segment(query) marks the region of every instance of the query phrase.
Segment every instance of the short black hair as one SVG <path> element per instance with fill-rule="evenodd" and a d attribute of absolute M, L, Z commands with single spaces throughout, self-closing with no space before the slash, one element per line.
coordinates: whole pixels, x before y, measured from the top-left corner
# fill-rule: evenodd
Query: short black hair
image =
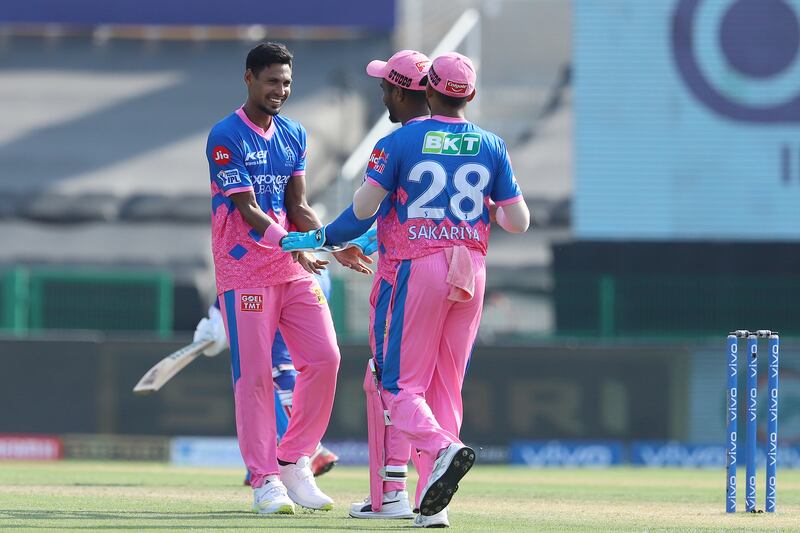
<path fill-rule="evenodd" d="M 466 106 L 468 101 L 468 97 L 456 97 L 444 94 L 435 89 L 434 90 L 441 103 L 447 106 L 456 109 L 460 109 Z"/>
<path fill-rule="evenodd" d="M 283 64 L 292 65 L 293 55 L 284 44 L 276 42 L 265 42 L 258 45 L 249 51 L 246 60 L 246 68 L 252 71 L 255 76 L 258 76 L 261 70 L 272 64 Z"/>
<path fill-rule="evenodd" d="M 394 91 L 399 90 L 404 92 L 409 98 L 413 100 L 417 103 L 427 103 L 425 89 L 417 90 L 401 87 L 390 82 L 388 82 L 385 84 Z M 424 87 L 428 84 L 428 80 L 427 76 L 425 76 L 420 80 L 419 85 Z"/>
<path fill-rule="evenodd" d="M 416 90 L 402 89 L 411 100 L 417 103 L 423 103 L 427 104 L 426 94 L 424 90 Z"/>

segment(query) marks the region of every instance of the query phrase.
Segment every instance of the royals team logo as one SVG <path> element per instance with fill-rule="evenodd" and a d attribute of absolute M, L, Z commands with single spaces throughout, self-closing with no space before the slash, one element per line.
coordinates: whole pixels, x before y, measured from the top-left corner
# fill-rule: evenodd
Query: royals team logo
<path fill-rule="evenodd" d="M 218 165 L 223 166 L 229 164 L 231 161 L 231 152 L 225 147 L 220 145 L 213 148 L 212 152 L 212 156 L 214 160 Z"/>
<path fill-rule="evenodd" d="M 256 294 L 242 294 L 240 299 L 241 305 L 241 311 L 246 312 L 263 312 L 263 296 Z"/>

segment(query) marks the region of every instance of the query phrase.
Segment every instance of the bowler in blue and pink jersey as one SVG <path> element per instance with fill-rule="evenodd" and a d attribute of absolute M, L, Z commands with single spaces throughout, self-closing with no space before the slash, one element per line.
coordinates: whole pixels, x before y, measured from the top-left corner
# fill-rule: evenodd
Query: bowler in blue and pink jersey
<path fill-rule="evenodd" d="M 206 151 L 210 171 L 212 203 L 212 245 L 220 307 L 230 345 L 237 431 L 241 451 L 254 491 L 253 509 L 260 514 L 293 514 L 295 503 L 311 509 L 330 509 L 333 501 L 317 487 L 308 464 L 327 427 L 330 418 L 340 358 L 330 312 L 320 286 L 310 273 L 318 273 L 328 263 L 302 251 L 292 255 L 281 251 L 280 241 L 291 225 L 304 232 L 323 226 L 305 198 L 306 131 L 299 123 L 278 115 L 292 88 L 292 54 L 280 43 L 264 43 L 252 49 L 247 56 L 244 78 L 248 93 L 246 103 L 215 125 L 209 134 Z M 277 447 L 271 356 L 270 351 L 279 326 L 298 374 L 293 395 L 293 412 L 284 436 Z M 353 269 L 371 273 L 358 259 L 363 256 L 355 247 L 335 254 L 338 261 Z"/>
<path fill-rule="evenodd" d="M 461 393 L 466 366 L 480 323 L 485 283 L 485 262 L 493 208 L 498 225 L 510 232 L 526 231 L 530 216 L 518 186 L 504 142 L 499 137 L 465 120 L 465 106 L 475 95 L 476 74 L 470 59 L 454 52 L 436 58 L 430 67 L 426 92 L 432 118 L 405 126 L 376 143 L 365 181 L 354 196 L 354 213 L 361 219 L 373 216 L 388 195 L 394 207 L 387 216 L 378 218 L 378 239 L 387 259 L 397 261 L 384 348 L 382 387 L 390 392 L 389 407 L 392 422 L 432 466 L 425 485 L 420 496 L 420 525 L 425 525 L 425 518 L 445 512 L 459 481 L 474 463 L 475 453 L 458 439 L 463 415 Z"/>

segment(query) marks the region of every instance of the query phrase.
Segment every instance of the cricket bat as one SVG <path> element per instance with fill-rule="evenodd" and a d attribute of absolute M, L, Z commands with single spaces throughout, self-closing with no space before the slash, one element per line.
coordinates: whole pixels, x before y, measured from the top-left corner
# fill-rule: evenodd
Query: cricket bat
<path fill-rule="evenodd" d="M 213 344 L 213 340 L 203 340 L 194 342 L 172 353 L 165 357 L 146 372 L 133 389 L 133 392 L 142 395 L 148 394 L 157 391 L 180 371 L 188 365 L 196 358 L 207 348 Z"/>

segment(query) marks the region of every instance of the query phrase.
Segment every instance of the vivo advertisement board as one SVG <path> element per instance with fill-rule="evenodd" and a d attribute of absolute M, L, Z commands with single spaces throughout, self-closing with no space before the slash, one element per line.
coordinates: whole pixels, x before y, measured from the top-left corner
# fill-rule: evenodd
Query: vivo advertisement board
<path fill-rule="evenodd" d="M 574 225 L 576 236 L 581 239 L 688 240 L 797 240 L 800 236 L 800 0 L 617 0 L 613 1 L 575 0 L 575 80 L 576 160 Z"/>

